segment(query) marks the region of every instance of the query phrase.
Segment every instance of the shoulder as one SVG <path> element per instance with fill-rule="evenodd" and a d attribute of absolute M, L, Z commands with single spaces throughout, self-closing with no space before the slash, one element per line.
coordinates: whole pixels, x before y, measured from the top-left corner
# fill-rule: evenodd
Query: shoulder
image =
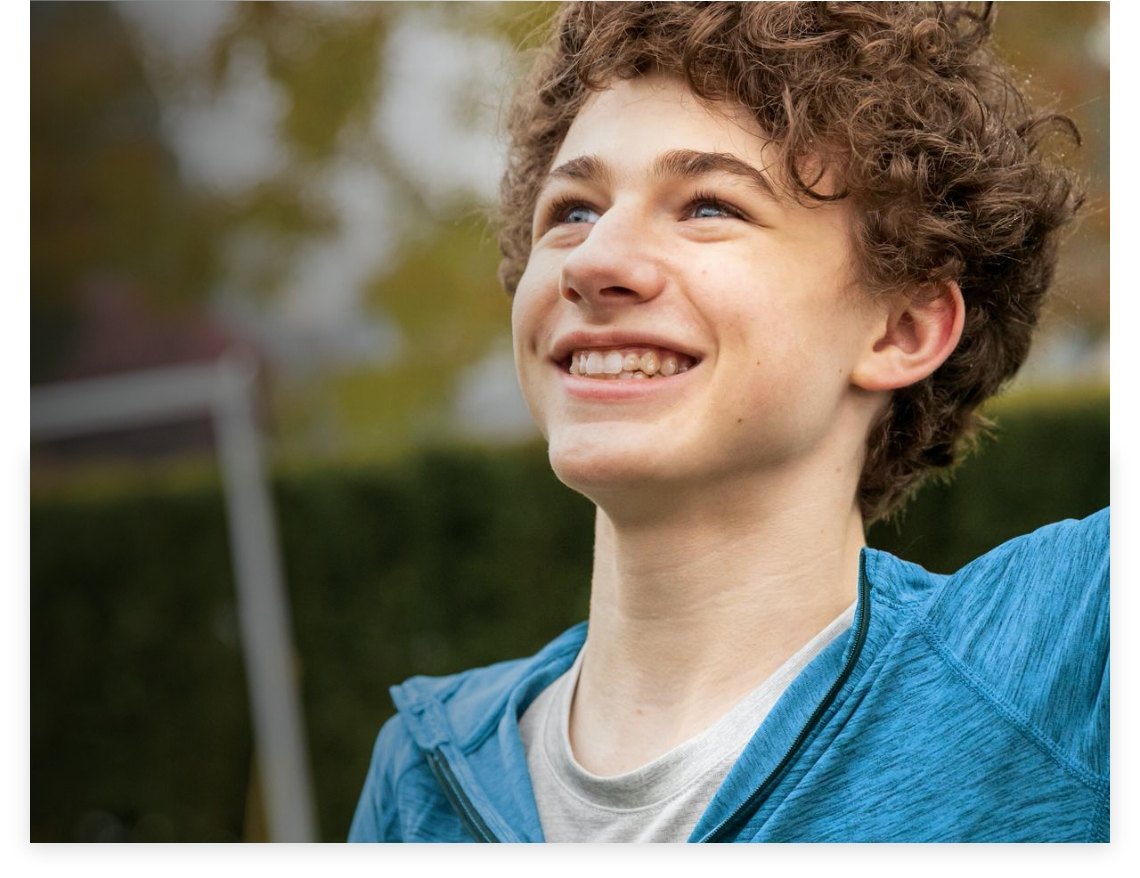
<path fill-rule="evenodd" d="M 349 832 L 349 841 L 401 841 L 401 812 L 430 816 L 440 805 L 424 754 L 446 742 L 468 752 L 492 734 L 505 714 L 512 699 L 525 701 L 529 694 L 536 694 L 569 666 L 585 638 L 585 623 L 571 628 L 534 655 L 443 676 L 416 676 L 389 690 L 398 712 L 384 723 L 376 739 L 365 781 Z"/>
<path fill-rule="evenodd" d="M 392 806 L 395 799 L 396 779 L 421 759 L 402 717 L 397 714 L 384 723 L 375 741 L 366 778 L 349 830 L 348 842 L 387 842 L 400 840 L 395 822 L 396 813 Z"/>
<path fill-rule="evenodd" d="M 1086 519 L 1057 522 L 1000 545 L 947 578 L 929 613 L 931 621 L 954 631 L 964 647 L 968 643 L 1013 646 L 1009 637 L 1019 631 L 1050 636 L 1051 641 L 1072 636 L 1074 623 L 1107 613 L 1109 574 L 1109 509 L 1104 509 Z M 1000 619 L 1006 623 L 1000 632 L 993 625 Z"/>
<path fill-rule="evenodd" d="M 1087 518 L 1058 522 L 1005 543 L 946 578 L 925 614 L 924 627 L 946 657 L 982 691 L 1016 714 L 1066 752 L 1071 759 L 1099 775 L 1107 774 L 1109 605 L 1109 509 L 1105 509 Z"/>

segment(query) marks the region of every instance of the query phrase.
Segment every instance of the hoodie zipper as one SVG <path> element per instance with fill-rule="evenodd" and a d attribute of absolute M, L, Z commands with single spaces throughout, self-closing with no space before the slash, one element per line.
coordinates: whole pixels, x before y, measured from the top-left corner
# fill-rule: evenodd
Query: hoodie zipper
<path fill-rule="evenodd" d="M 491 830 L 457 780 L 441 749 L 437 748 L 425 754 L 429 766 L 463 825 L 477 842 L 497 842 L 501 841 Z"/>
<path fill-rule="evenodd" d="M 706 843 L 723 842 L 731 831 L 739 828 L 759 807 L 764 798 L 771 792 L 777 781 L 818 722 L 833 702 L 853 671 L 865 643 L 870 616 L 870 585 L 866 575 L 864 557 L 860 557 L 859 612 L 852 649 L 838 677 L 822 700 L 817 706 L 781 759 L 764 780 L 736 809 L 700 841 Z"/>
<path fill-rule="evenodd" d="M 865 643 L 870 616 L 870 584 L 866 575 L 864 557 L 860 557 L 859 606 L 860 610 L 851 651 L 838 677 L 813 712 L 781 759 L 758 787 L 735 810 L 700 841 L 704 843 L 722 842 L 730 832 L 754 813 L 832 703 L 852 673 Z M 476 841 L 496 843 L 501 842 L 487 824 L 458 781 L 441 749 L 437 748 L 424 753 L 429 766 L 463 825 Z"/>

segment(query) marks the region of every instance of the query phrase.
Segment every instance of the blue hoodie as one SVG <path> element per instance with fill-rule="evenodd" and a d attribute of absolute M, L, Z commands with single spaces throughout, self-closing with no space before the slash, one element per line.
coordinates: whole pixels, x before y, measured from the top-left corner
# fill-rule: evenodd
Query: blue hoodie
<path fill-rule="evenodd" d="M 1081 521 L 1064 521 L 1010 541 L 950 576 L 936 575 L 878 550 L 862 550 L 858 601 L 852 630 L 821 652 L 791 684 L 755 734 L 698 821 L 689 840 L 726 842 L 1109 841 L 1109 514 L 1107 509 Z M 349 841 L 543 841 L 517 721 L 536 695 L 568 669 L 586 638 L 585 623 L 567 631 L 534 656 L 442 678 L 416 677 L 391 690 L 398 713 L 382 727 L 349 836 Z"/>

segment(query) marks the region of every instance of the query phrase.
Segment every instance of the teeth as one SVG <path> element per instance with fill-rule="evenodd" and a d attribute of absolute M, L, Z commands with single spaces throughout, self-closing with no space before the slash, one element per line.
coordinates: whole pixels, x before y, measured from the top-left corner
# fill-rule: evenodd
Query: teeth
<path fill-rule="evenodd" d="M 605 379 L 630 380 L 672 376 L 688 370 L 697 363 L 686 355 L 656 350 L 619 349 L 606 351 L 592 350 L 575 351 L 570 358 L 569 368 L 570 374 Z"/>

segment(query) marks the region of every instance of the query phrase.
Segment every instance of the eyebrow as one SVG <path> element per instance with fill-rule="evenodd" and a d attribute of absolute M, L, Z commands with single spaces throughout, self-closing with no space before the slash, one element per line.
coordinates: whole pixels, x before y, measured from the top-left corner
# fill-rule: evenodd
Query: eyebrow
<path fill-rule="evenodd" d="M 608 183 L 612 179 L 609 169 L 602 160 L 595 155 L 583 155 L 570 160 L 553 169 L 548 173 L 543 185 L 553 179 L 567 179 L 585 182 L 595 182 Z"/>
<path fill-rule="evenodd" d="M 722 173 L 740 178 L 769 199 L 780 200 L 772 182 L 764 172 L 731 154 L 683 149 L 667 151 L 655 160 L 651 169 L 651 175 L 659 179 L 668 178 L 695 179 L 713 173 Z M 547 182 L 554 179 L 569 179 L 578 181 L 609 184 L 612 180 L 612 174 L 608 166 L 595 155 L 583 155 L 570 160 L 551 170 L 547 176 Z"/>

